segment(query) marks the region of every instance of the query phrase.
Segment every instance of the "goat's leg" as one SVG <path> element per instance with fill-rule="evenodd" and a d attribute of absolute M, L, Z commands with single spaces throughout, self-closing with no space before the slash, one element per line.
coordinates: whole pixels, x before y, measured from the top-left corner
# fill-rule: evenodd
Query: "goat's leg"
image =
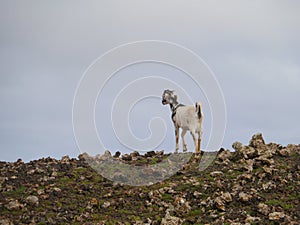
<path fill-rule="evenodd" d="M 200 119 L 200 128 L 198 134 L 198 145 L 197 152 L 195 153 L 199 154 L 201 150 L 201 146 L 202 134 L 202 116 Z"/>
<path fill-rule="evenodd" d="M 198 140 L 196 141 L 198 141 L 197 145 L 197 149 L 196 154 L 199 154 L 201 149 L 200 150 L 201 142 L 201 132 L 199 132 L 198 135 Z"/>
<path fill-rule="evenodd" d="M 183 129 L 181 133 L 181 137 L 183 145 L 183 152 L 186 152 L 187 150 L 187 145 L 184 138 L 187 131 L 186 129 Z"/>
<path fill-rule="evenodd" d="M 175 134 L 176 144 L 175 153 L 178 153 L 179 145 L 179 127 L 177 126 L 175 126 Z"/>
<path fill-rule="evenodd" d="M 192 131 L 190 132 L 193 138 L 195 149 L 196 155 L 197 153 L 198 147 L 198 143 L 196 139 L 196 136 L 195 131 Z"/>

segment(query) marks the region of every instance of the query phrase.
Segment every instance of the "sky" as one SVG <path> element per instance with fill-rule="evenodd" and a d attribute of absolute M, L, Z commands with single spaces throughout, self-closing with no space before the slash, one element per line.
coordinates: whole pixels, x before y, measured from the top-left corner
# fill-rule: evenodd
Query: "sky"
<path fill-rule="evenodd" d="M 275 142 L 284 145 L 291 143 L 300 144 L 299 98 L 300 94 L 300 28 L 299 1 L 292 0 L 282 1 L 261 1 L 257 0 L 249 1 L 232 0 L 226 1 L 200 1 L 196 0 L 184 1 L 173 0 L 157 1 L 123 1 L 119 0 L 99 1 L 61 1 L 5 0 L 0 2 L 0 161 L 16 161 L 19 157 L 26 161 L 48 156 L 58 158 L 64 155 L 77 156 L 82 150 L 78 148 L 73 132 L 72 117 L 73 100 L 80 80 L 90 65 L 100 56 L 117 46 L 132 42 L 146 40 L 159 40 L 175 43 L 191 50 L 201 57 L 213 72 L 224 94 L 227 123 L 222 146 L 231 150 L 232 142 L 239 141 L 246 145 L 252 135 L 258 132 L 262 132 L 266 142 Z M 191 81 L 185 78 L 183 73 L 167 66 L 153 63 L 146 63 L 127 67 L 117 73 L 105 88 L 106 93 L 102 95 L 103 101 L 98 101 L 95 107 L 97 130 L 110 151 L 125 150 L 115 137 L 109 118 L 111 105 L 117 90 L 121 89 L 133 79 L 148 76 L 163 76 L 183 86 L 184 90 L 195 90 Z M 140 138 L 147 138 L 149 131 L 147 125 L 152 116 L 160 116 L 165 119 L 167 130 L 165 138 L 158 148 L 173 152 L 174 146 L 174 133 L 170 116 L 170 109 L 161 105 L 160 99 L 154 98 L 134 107 L 130 119 L 132 131 Z M 199 91 L 190 93 L 193 102 L 200 98 L 203 103 L 205 117 L 204 128 L 204 147 L 208 140 L 211 124 L 208 103 Z M 179 95 L 179 100 L 188 101 Z M 156 95 L 162 95 L 162 90 Z"/>

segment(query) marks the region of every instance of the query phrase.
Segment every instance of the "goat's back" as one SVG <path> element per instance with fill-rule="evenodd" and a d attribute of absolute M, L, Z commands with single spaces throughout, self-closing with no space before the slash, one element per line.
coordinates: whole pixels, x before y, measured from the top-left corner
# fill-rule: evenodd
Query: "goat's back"
<path fill-rule="evenodd" d="M 191 105 L 187 105 L 189 106 L 182 106 L 177 109 L 174 118 L 176 125 L 182 128 L 183 129 L 189 130 L 193 130 L 199 132 L 200 130 L 200 125 L 202 118 L 199 118 L 195 107 Z"/>

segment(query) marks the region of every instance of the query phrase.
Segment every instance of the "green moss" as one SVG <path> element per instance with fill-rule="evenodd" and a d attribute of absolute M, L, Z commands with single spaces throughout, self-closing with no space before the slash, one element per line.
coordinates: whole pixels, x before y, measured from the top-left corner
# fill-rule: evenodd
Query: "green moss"
<path fill-rule="evenodd" d="M 202 212 L 200 209 L 196 209 L 191 211 L 185 216 L 187 217 L 191 217 L 200 216 Z"/>
<path fill-rule="evenodd" d="M 164 201 L 173 202 L 174 198 L 171 194 L 163 193 L 162 196 L 162 200 Z"/>
<path fill-rule="evenodd" d="M 3 195 L 10 198 L 20 198 L 24 196 L 25 194 L 26 188 L 23 186 L 20 187 L 15 190 L 14 190 L 3 192 Z"/>

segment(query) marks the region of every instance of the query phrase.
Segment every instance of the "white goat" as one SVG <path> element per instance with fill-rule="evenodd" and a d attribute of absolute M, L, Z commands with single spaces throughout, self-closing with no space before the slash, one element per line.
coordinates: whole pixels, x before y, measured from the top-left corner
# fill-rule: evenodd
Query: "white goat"
<path fill-rule="evenodd" d="M 169 104 L 172 112 L 172 116 L 171 117 L 173 121 L 175 128 L 176 146 L 175 153 L 177 153 L 179 148 L 179 128 L 183 129 L 181 135 L 183 146 L 183 152 L 187 151 L 187 146 L 184 137 L 187 131 L 190 131 L 194 141 L 196 155 L 200 153 L 200 149 L 202 133 L 202 126 L 203 114 L 201 104 L 200 102 L 197 102 L 195 106 L 190 105 L 186 106 L 177 102 L 177 96 L 174 91 L 168 90 L 164 90 L 162 97 L 162 104 L 164 105 Z M 196 140 L 196 133 L 198 134 L 198 138 Z"/>

